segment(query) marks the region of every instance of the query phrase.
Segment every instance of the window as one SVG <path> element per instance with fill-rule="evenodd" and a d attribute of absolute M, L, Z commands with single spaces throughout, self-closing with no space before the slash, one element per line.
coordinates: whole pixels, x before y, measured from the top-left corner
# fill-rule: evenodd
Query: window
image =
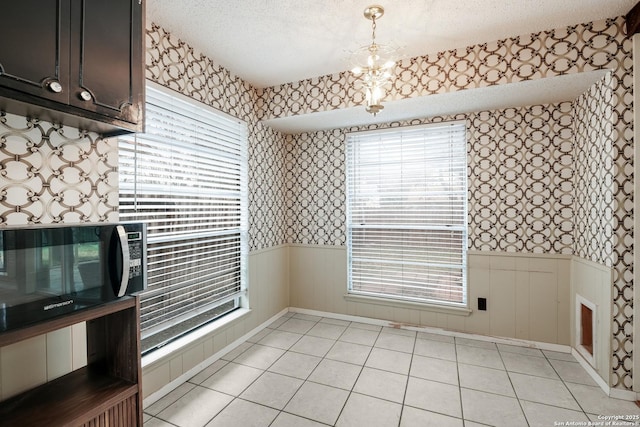
<path fill-rule="evenodd" d="M 148 289 L 141 296 L 141 324 L 143 352 L 148 352 L 238 307 L 245 288 L 247 245 L 247 141 L 245 124 L 197 102 L 149 82 L 146 89 L 146 132 L 119 137 L 120 220 L 146 222 L 148 230 Z"/>
<path fill-rule="evenodd" d="M 349 292 L 353 294 L 459 306 L 466 306 L 467 194 L 466 140 L 464 123 L 456 122 L 425 126 L 398 128 L 370 132 L 352 133 L 347 136 L 347 231 Z"/>

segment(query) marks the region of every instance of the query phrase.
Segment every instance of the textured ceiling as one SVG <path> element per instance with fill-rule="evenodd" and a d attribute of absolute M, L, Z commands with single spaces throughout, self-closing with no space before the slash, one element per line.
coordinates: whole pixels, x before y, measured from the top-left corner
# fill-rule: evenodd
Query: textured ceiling
<path fill-rule="evenodd" d="M 243 79 L 256 87 L 266 87 L 344 71 L 350 69 L 349 52 L 370 43 L 371 25 L 362 15 L 364 8 L 372 4 L 376 4 L 375 0 L 147 0 L 147 20 L 159 24 Z M 402 47 L 402 57 L 411 57 L 570 25 L 623 15 L 631 9 L 637 0 L 387 0 L 378 2 L 386 9 L 385 15 L 378 21 L 377 40 L 381 43 L 391 43 Z"/>

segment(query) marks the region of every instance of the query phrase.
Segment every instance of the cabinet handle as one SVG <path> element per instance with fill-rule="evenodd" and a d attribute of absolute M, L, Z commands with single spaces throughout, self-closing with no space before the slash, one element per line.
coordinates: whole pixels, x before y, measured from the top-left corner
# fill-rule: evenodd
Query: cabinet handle
<path fill-rule="evenodd" d="M 47 85 L 47 86 L 49 89 L 51 91 L 55 93 L 61 93 L 62 91 L 62 86 L 59 82 L 54 80 L 55 81 L 50 81 Z"/>
<path fill-rule="evenodd" d="M 87 91 L 86 90 L 81 92 L 80 92 L 79 96 L 82 100 L 86 101 L 90 101 L 92 99 L 92 95 Z"/>

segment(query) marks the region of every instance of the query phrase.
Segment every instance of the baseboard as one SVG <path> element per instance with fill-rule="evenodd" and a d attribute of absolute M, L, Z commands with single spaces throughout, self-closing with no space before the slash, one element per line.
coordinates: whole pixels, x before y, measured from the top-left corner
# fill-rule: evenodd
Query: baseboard
<path fill-rule="evenodd" d="M 565 353 L 571 353 L 571 347 L 567 345 L 549 343 L 527 340 L 475 334 L 448 330 L 440 328 L 414 325 L 364 317 L 332 313 L 313 310 L 289 307 L 289 311 L 298 313 L 349 321 L 364 323 L 381 326 L 442 335 L 473 339 L 483 341 L 493 342 L 501 344 L 511 345 L 534 348 Z"/>

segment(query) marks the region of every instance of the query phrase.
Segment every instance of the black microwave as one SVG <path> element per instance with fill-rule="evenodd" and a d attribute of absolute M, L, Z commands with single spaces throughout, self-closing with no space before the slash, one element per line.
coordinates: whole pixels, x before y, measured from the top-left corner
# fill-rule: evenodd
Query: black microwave
<path fill-rule="evenodd" d="M 93 223 L 79 225 L 51 226 L 9 227 L 0 229 L 0 333 L 99 305 L 122 297 L 140 292 L 146 288 L 146 226 L 142 223 Z"/>

